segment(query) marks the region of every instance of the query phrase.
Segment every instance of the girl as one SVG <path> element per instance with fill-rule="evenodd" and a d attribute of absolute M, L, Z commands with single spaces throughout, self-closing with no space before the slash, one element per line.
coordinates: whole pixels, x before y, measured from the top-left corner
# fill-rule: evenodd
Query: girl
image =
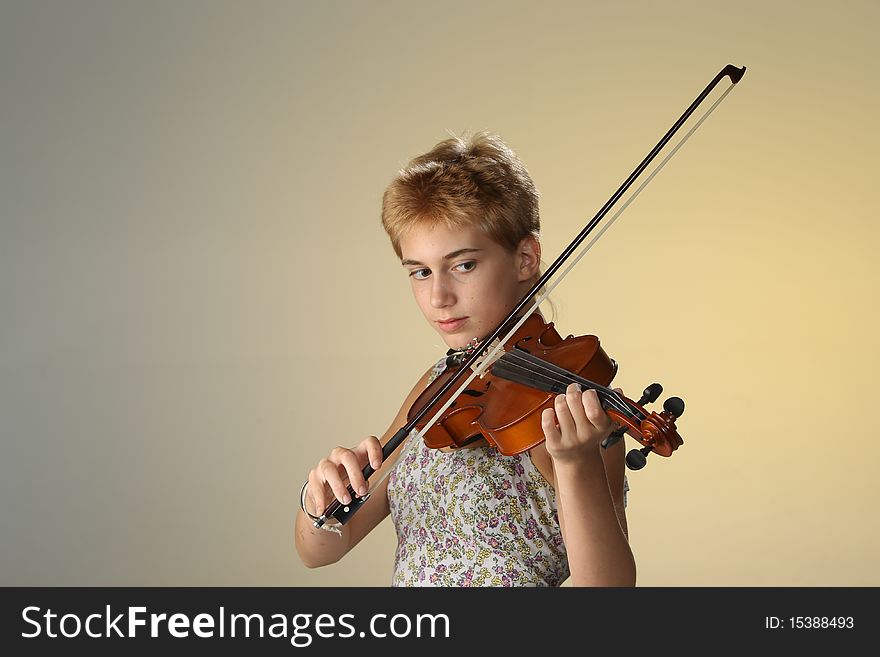
<path fill-rule="evenodd" d="M 592 390 L 581 392 L 574 383 L 541 415 L 545 441 L 524 453 L 506 457 L 484 441 L 458 449 L 430 449 L 411 436 L 383 463 L 381 445 L 406 423 L 408 410 L 422 391 L 445 368 L 445 356 L 418 379 L 382 440 L 370 435 L 352 448 L 336 447 L 309 472 L 296 522 L 296 547 L 305 566 L 316 567 L 337 562 L 390 513 L 398 536 L 392 586 L 557 586 L 570 577 L 572 585 L 634 586 L 635 562 L 628 543 L 625 512 L 624 440 L 603 451 L 599 444 L 615 428 Z M 429 152 L 412 160 L 389 185 L 383 197 L 382 223 L 409 278 L 417 306 L 453 352 L 491 333 L 540 277 L 538 193 L 521 160 L 496 136 L 482 133 L 466 141 L 457 137 L 442 141 Z M 344 526 L 333 522 L 317 529 L 305 512 L 319 517 L 334 498 L 349 504 L 348 482 L 360 496 L 369 490 L 361 471 L 369 462 L 377 472 L 370 479 L 380 482 L 364 505 Z"/>

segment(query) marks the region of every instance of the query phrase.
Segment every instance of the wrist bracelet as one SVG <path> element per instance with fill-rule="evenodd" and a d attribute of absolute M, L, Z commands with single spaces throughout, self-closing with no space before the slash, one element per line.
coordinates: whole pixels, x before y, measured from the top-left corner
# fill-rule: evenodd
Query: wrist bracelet
<path fill-rule="evenodd" d="M 304 483 L 302 487 L 300 496 L 301 508 L 306 515 L 314 521 L 319 520 L 319 517 L 313 515 L 307 510 L 305 502 L 306 492 L 308 484 L 308 478 Z"/>
<path fill-rule="evenodd" d="M 307 509 L 305 503 L 306 490 L 309 482 L 307 478 L 302 487 L 300 497 L 301 507 L 304 513 L 315 523 L 321 518 L 312 514 Z M 326 522 L 318 527 L 325 531 L 335 533 L 341 536 L 342 532 L 339 523 L 327 524 Z"/>

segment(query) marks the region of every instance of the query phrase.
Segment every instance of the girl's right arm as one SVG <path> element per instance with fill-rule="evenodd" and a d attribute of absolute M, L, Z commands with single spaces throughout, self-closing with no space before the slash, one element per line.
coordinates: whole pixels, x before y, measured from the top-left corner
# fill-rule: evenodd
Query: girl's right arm
<path fill-rule="evenodd" d="M 305 504 L 309 512 L 319 517 L 334 498 L 345 504 L 349 502 L 347 488 L 349 482 L 356 492 L 366 492 L 367 483 L 361 471 L 369 462 L 376 472 L 370 478 L 377 480 L 383 477 L 387 469 L 394 465 L 396 458 L 383 459 L 381 446 L 406 424 L 409 409 L 427 385 L 433 367 L 427 370 L 410 392 L 381 441 L 375 436 L 369 436 L 351 449 L 336 447 L 309 472 Z M 390 512 L 387 496 L 387 477 L 375 488 L 370 497 L 345 525 L 340 525 L 332 518 L 325 526 L 335 523 L 342 535 L 314 526 L 313 522 L 301 509 L 297 514 L 295 536 L 296 549 L 304 565 L 311 568 L 332 564 L 338 561 L 385 518 Z M 398 454 L 402 446 L 398 446 L 394 454 Z"/>

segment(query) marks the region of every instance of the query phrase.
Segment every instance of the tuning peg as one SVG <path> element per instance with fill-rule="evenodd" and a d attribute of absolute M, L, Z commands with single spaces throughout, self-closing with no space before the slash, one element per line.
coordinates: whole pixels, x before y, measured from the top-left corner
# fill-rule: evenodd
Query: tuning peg
<path fill-rule="evenodd" d="M 662 392 L 663 389 L 661 384 L 657 383 L 653 383 L 644 390 L 641 397 L 638 402 L 639 405 L 643 405 L 647 403 L 653 403 L 659 396 Z"/>
<path fill-rule="evenodd" d="M 684 401 L 678 397 L 669 397 L 664 403 L 664 410 L 672 415 L 676 418 L 680 417 L 683 414 L 685 407 Z"/>
<path fill-rule="evenodd" d="M 638 470 L 643 468 L 646 464 L 647 457 L 653 448 L 651 446 L 647 446 L 640 449 L 633 449 L 629 451 L 625 459 L 627 467 L 631 470 Z"/>

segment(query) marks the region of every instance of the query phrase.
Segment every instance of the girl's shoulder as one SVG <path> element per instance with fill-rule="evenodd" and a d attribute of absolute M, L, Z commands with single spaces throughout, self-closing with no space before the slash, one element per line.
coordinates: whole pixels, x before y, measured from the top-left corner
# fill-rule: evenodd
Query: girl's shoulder
<path fill-rule="evenodd" d="M 431 368 L 430 373 L 428 377 L 428 383 L 430 383 L 443 373 L 447 367 L 447 356 L 442 356 Z"/>

